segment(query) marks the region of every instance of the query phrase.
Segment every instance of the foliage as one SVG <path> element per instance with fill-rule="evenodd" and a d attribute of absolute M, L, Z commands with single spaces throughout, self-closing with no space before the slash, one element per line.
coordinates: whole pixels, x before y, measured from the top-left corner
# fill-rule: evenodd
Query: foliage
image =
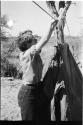
<path fill-rule="evenodd" d="M 5 41 L 1 42 L 1 76 L 11 76 L 16 77 L 20 74 L 19 73 L 18 69 L 21 69 L 17 67 L 20 65 L 18 64 L 19 65 L 15 64 L 20 61 L 16 61 L 18 60 L 18 53 L 20 53 L 16 51 L 18 51 L 16 44 L 16 38 L 10 38 L 6 41 L 8 42 L 3 42 Z M 15 59 L 17 60 L 15 61 L 14 62 Z"/>
<path fill-rule="evenodd" d="M 1 34 L 0 37 L 1 41 L 7 41 L 6 32 L 5 33 L 5 28 L 9 29 L 8 25 L 7 24 L 8 19 L 7 15 L 3 15 L 0 19 Z"/>

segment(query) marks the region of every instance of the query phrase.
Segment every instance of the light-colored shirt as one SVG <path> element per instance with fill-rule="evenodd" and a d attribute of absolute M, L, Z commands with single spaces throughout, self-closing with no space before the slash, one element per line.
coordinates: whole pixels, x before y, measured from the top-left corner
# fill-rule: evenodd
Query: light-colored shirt
<path fill-rule="evenodd" d="M 22 81 L 23 79 L 23 84 L 36 84 L 40 81 L 42 74 L 42 70 L 43 66 L 42 61 L 40 57 L 39 52 L 36 51 L 35 46 L 34 44 L 32 47 L 24 52 L 21 52 L 20 55 L 20 63 L 22 68 L 23 76 Z"/>

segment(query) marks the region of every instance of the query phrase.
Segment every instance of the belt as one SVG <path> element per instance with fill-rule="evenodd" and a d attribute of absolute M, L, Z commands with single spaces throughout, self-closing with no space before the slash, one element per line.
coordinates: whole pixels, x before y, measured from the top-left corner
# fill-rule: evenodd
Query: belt
<path fill-rule="evenodd" d="M 43 83 L 41 82 L 33 84 L 27 84 L 28 86 L 35 87 L 43 87 Z"/>

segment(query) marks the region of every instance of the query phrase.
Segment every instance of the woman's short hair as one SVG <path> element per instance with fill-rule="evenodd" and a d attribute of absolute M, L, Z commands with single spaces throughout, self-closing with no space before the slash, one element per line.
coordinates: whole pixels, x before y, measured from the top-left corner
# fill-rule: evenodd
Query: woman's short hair
<path fill-rule="evenodd" d="M 23 52 L 30 48 L 31 46 L 37 43 L 37 39 L 35 39 L 35 38 L 32 34 L 30 37 L 30 33 L 28 37 L 28 33 L 27 35 L 28 31 L 29 30 L 25 31 L 19 35 L 18 40 L 17 38 L 18 49 L 19 47 L 20 51 L 24 51 Z M 31 31 L 30 31 L 31 33 L 33 32 Z"/>

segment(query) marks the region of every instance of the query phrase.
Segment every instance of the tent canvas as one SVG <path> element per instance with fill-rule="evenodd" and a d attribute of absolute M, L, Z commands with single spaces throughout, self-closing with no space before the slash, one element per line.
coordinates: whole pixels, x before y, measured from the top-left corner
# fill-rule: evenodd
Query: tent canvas
<path fill-rule="evenodd" d="M 58 80 L 59 81 L 64 80 L 65 85 L 67 93 L 68 101 L 68 105 L 69 111 L 68 113 L 70 114 L 69 118 L 70 116 L 69 120 L 74 121 L 74 120 L 79 121 L 77 120 L 82 120 L 82 82 L 83 78 L 82 80 L 82 75 L 69 49 L 69 47 L 67 43 L 65 43 L 60 46 L 59 57 L 60 56 L 62 58 L 63 62 L 60 67 L 57 65 L 57 61 L 58 57 L 56 53 L 57 53 L 57 51 L 56 46 L 54 50 L 52 46 L 49 48 L 48 49 L 48 53 L 45 53 L 45 51 L 43 51 L 43 56 L 42 54 L 41 58 L 44 58 L 44 63 L 45 63 L 43 71 L 43 73 L 45 76 L 43 80 L 43 81 L 45 84 L 45 85 L 44 89 L 48 97 L 52 99 L 53 95 L 54 97 L 54 92 L 55 86 Z M 55 61 L 55 65 L 51 66 L 52 62 L 51 60 L 54 60 Z M 53 55 L 54 52 L 54 57 Z M 47 58 L 44 57 L 46 56 Z M 66 115 L 68 116 L 67 113 Z M 46 76 L 45 74 L 46 72 Z M 49 53 L 50 52 L 52 53 Z"/>

